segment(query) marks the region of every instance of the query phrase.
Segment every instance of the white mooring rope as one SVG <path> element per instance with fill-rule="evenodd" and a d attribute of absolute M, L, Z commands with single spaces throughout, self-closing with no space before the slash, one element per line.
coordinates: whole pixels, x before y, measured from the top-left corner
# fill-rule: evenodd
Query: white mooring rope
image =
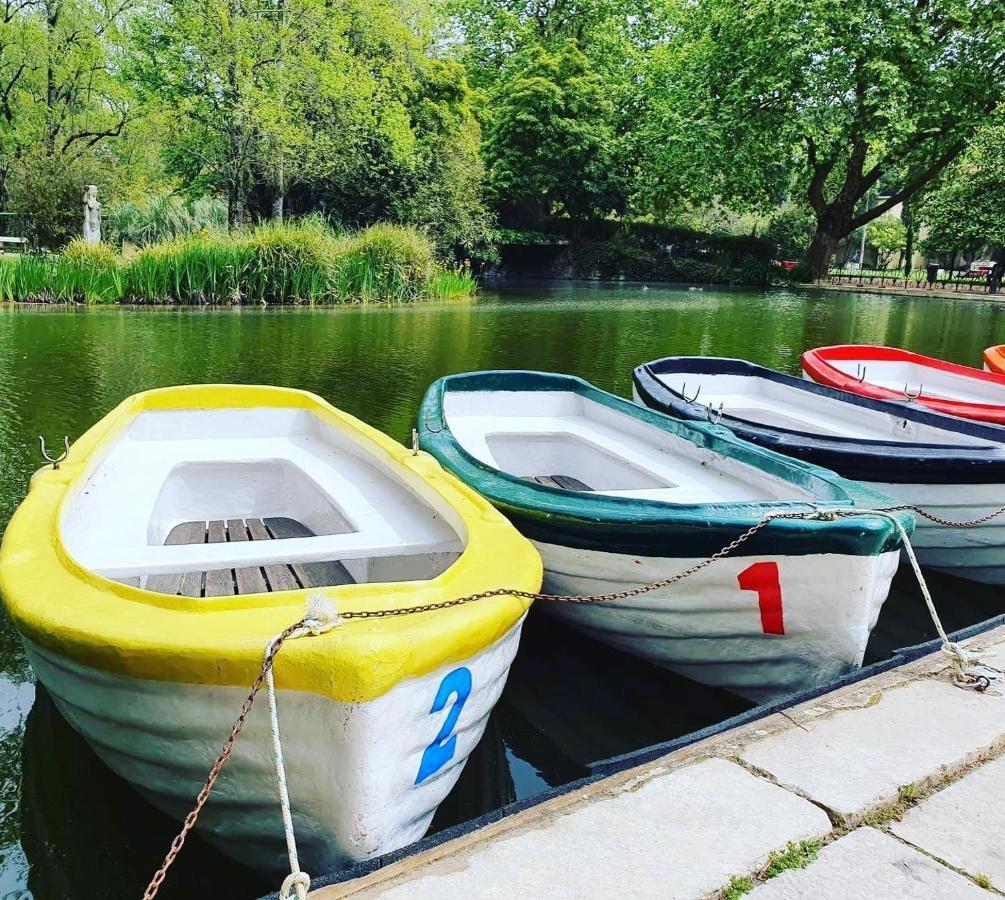
<path fill-rule="evenodd" d="M 982 664 L 978 672 L 980 656 L 970 652 L 949 639 L 936 608 L 907 531 L 898 517 L 888 510 L 873 510 L 850 507 L 846 508 L 826 509 L 814 506 L 812 512 L 775 514 L 767 516 L 751 533 L 773 520 L 799 518 L 814 518 L 826 520 L 848 517 L 860 518 L 872 515 L 891 521 L 899 534 L 942 646 L 942 652 L 949 658 L 953 671 L 953 682 L 956 686 L 983 692 L 1003 673 Z M 283 881 L 279 894 L 281 900 L 305 900 L 311 883 L 311 877 L 300 868 L 297 850 L 278 715 L 277 696 L 272 667 L 268 666 L 265 679 L 268 698 L 276 777 L 291 873 Z M 309 634 L 318 636 L 341 625 L 344 620 L 328 599 L 319 593 L 309 595 L 306 615 L 301 625 L 286 634 L 286 639 L 295 639 Z M 273 648 L 281 636 L 277 635 L 266 644 L 265 657 L 268 661 L 273 655 Z M 528 592 L 516 591 L 517 595 L 528 596 Z M 708 562 L 721 558 L 716 553 Z M 738 542 L 733 542 L 728 549 L 733 549 Z"/>
<path fill-rule="evenodd" d="M 958 644 L 950 640 L 938 613 L 909 536 L 900 519 L 889 510 L 848 508 L 826 509 L 815 507 L 815 516 L 824 519 L 842 517 L 861 517 L 872 515 L 889 520 L 898 531 L 930 616 L 942 644 L 941 651 L 950 661 L 953 671 L 953 683 L 958 687 L 983 692 L 990 686 L 991 680 L 1001 677 L 1002 672 L 980 663 L 981 655 L 969 652 Z"/>
<path fill-rule="evenodd" d="M 295 895 L 298 900 L 305 900 L 311 883 L 311 877 L 300 868 L 290 802 L 278 715 L 277 696 L 272 667 L 268 667 L 266 682 L 276 777 L 291 873 L 283 881 L 279 894 L 281 900 L 289 900 Z M 295 639 L 309 634 L 320 635 L 340 625 L 342 620 L 334 606 L 320 594 L 312 594 L 308 597 L 307 610 L 303 625 L 288 635 L 288 639 Z M 267 643 L 265 650 L 265 659 L 270 658 L 278 635 Z"/>

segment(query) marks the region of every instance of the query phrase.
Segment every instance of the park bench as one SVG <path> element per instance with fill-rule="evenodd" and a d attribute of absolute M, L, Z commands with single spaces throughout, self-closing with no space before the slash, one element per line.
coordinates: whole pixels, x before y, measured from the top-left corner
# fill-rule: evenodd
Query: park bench
<path fill-rule="evenodd" d="M 6 251 L 8 245 L 15 245 L 22 251 L 26 250 L 28 246 L 28 239 L 23 237 L 5 236 L 0 236 L 0 254 Z"/>

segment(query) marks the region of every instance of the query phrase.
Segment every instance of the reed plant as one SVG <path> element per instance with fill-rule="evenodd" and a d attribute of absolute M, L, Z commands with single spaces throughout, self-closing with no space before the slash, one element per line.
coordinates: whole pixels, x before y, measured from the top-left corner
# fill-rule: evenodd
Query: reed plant
<path fill-rule="evenodd" d="M 92 246 L 76 240 L 61 254 L 0 257 L 0 299 L 98 303 L 117 302 L 238 303 L 242 302 L 295 303 L 412 301 L 427 297 L 440 298 L 474 294 L 476 284 L 468 268 L 448 270 L 436 261 L 431 241 L 417 229 L 380 224 L 353 234 L 336 234 L 322 220 L 309 218 L 292 224 L 269 224 L 238 234 L 207 232 L 155 243 L 140 250 L 127 260 L 105 245 Z"/>

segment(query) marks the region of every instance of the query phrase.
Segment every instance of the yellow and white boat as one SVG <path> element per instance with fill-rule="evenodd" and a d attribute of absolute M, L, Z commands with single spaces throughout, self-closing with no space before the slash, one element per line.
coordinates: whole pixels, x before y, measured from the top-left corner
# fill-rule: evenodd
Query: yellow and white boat
<path fill-rule="evenodd" d="M 36 673 L 64 715 L 110 767 L 171 816 L 187 814 L 261 666 L 267 641 L 303 617 L 309 596 L 322 595 L 341 612 L 415 607 L 499 587 L 534 591 L 541 585 L 539 554 L 486 501 L 447 473 L 426 453 L 415 453 L 307 392 L 269 387 L 206 385 L 160 389 L 131 396 L 79 439 L 60 466 L 35 473 L 28 496 L 10 522 L 0 552 L 0 590 Z M 322 872 L 395 849 L 421 837 L 483 731 L 516 651 L 528 600 L 499 596 L 447 609 L 383 618 L 348 619 L 324 634 L 286 641 L 274 667 L 287 776 L 300 859 L 307 871 Z M 268 713 L 264 703 L 255 708 L 198 824 L 203 836 L 235 859 L 274 873 L 287 866 Z"/>

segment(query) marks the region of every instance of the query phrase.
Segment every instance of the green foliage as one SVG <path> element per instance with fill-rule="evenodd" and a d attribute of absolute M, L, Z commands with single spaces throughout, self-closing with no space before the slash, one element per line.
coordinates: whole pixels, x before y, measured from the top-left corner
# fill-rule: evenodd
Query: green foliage
<path fill-rule="evenodd" d="M 417 230 L 393 225 L 375 225 L 341 242 L 335 291 L 339 297 L 367 300 L 374 299 L 407 300 L 416 299 L 424 290 L 435 270 L 434 251 L 429 239 Z"/>
<path fill-rule="evenodd" d="M 682 198 L 708 203 L 717 198 L 738 206 L 767 209 L 789 193 L 794 179 L 816 216 L 819 228 L 807 256 L 818 271 L 825 266 L 836 241 L 916 193 L 958 154 L 963 142 L 1005 96 L 1000 50 L 1005 44 L 1005 21 L 999 0 L 939 0 L 929 3 L 900 0 L 840 4 L 828 0 L 704 0 L 674 5 L 676 39 L 654 48 L 647 86 L 652 104 L 645 128 L 646 170 L 652 173 L 647 192 L 656 206 L 674 204 Z M 866 213 L 859 209 L 861 199 L 883 179 L 898 189 Z"/>
<path fill-rule="evenodd" d="M 570 42 L 552 52 L 536 47 L 527 52 L 523 66 L 496 86 L 486 148 L 490 166 L 489 190 L 497 205 L 525 207 L 540 216 L 559 209 L 575 220 L 623 206 L 624 201 L 616 174 L 613 110 L 602 79 L 592 68 L 588 59 Z"/>
<path fill-rule="evenodd" d="M 0 257 L 0 298 L 7 300 L 33 300 L 94 303 L 126 301 L 199 303 L 218 302 L 347 302 L 400 301 L 473 294 L 476 285 L 468 270 L 444 270 L 435 261 L 432 243 L 418 230 L 397 226 L 375 226 L 353 235 L 337 235 L 316 218 L 289 225 L 272 224 L 239 234 L 208 233 L 152 244 L 125 261 L 106 245 L 88 246 L 78 239 L 62 254 L 32 254 Z"/>
<path fill-rule="evenodd" d="M 122 297 L 122 272 L 117 260 L 106 253 L 104 248 L 91 252 L 79 250 L 74 247 L 68 255 L 40 254 L 27 254 L 16 256 L 0 256 L 0 299 L 5 301 L 34 300 L 49 302 L 98 303 L 115 302 Z"/>
<path fill-rule="evenodd" d="M 739 900 L 754 889 L 754 882 L 750 878 L 734 876 L 723 890 L 721 900 Z"/>
<path fill-rule="evenodd" d="M 445 269 L 435 272 L 428 281 L 426 287 L 426 293 L 431 297 L 439 299 L 449 299 L 471 297 L 477 292 L 477 283 L 468 266 L 463 265 L 453 269 Z"/>
<path fill-rule="evenodd" d="M 764 879 L 772 879 L 787 870 L 804 868 L 811 864 L 817 857 L 823 845 L 822 841 L 818 839 L 812 839 L 797 843 L 789 842 L 785 851 L 772 854 L 763 873 Z"/>
<path fill-rule="evenodd" d="M 226 205 L 210 197 L 187 202 L 169 193 L 150 197 L 142 202 L 127 202 L 116 205 L 107 214 L 104 226 L 108 239 L 119 244 L 126 242 L 141 246 L 209 231 L 219 232 L 226 229 L 227 221 Z"/>
<path fill-rule="evenodd" d="M 876 249 L 878 266 L 881 270 L 887 268 L 894 254 L 902 254 L 906 245 L 907 235 L 907 228 L 899 217 L 885 216 L 870 222 L 866 230 L 866 241 Z"/>
<path fill-rule="evenodd" d="M 811 211 L 799 206 L 787 206 L 773 213 L 764 235 L 777 246 L 777 259 L 791 259 L 800 260 L 808 250 L 815 228 L 815 220 Z"/>
<path fill-rule="evenodd" d="M 56 248 L 64 245 L 82 230 L 84 188 L 94 176 L 93 167 L 85 160 L 68 160 L 59 155 L 52 155 L 38 148 L 18 159 L 7 181 L 9 193 L 8 210 L 17 214 L 26 225 L 26 236 L 35 247 Z"/>
<path fill-rule="evenodd" d="M 960 160 L 948 169 L 922 204 L 919 215 L 929 228 L 924 247 L 933 256 L 960 250 L 977 252 L 984 248 L 1005 249 L 1005 164 L 1005 125 L 995 123 L 982 129 L 974 136 Z"/>

